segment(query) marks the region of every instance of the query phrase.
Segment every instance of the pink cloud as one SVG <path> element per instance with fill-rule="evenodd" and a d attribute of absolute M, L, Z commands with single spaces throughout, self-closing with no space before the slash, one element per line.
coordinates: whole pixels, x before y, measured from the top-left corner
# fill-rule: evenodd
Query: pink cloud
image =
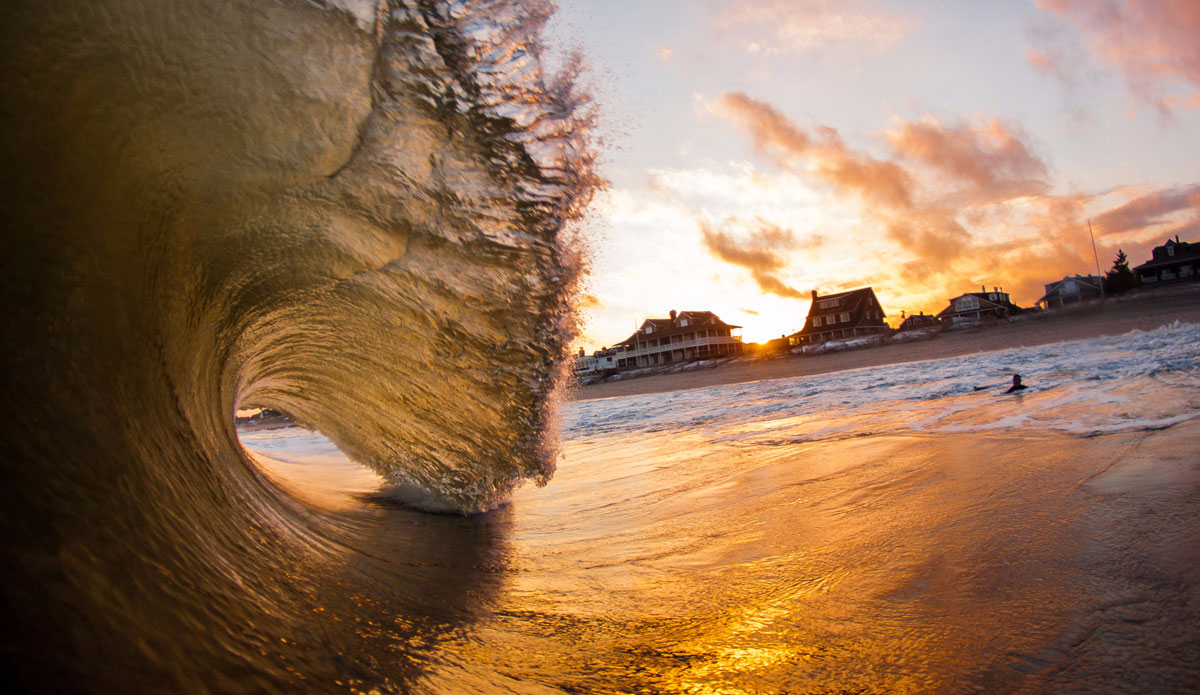
<path fill-rule="evenodd" d="M 1039 6 L 1062 17 L 1080 30 L 1095 56 L 1121 72 L 1134 95 L 1154 105 L 1165 113 L 1176 107 L 1193 108 L 1200 106 L 1200 18 L 1200 4 L 1192 0 L 1128 0 L 1124 3 L 1113 0 L 1039 0 Z M 1034 64 L 1053 65 L 1055 70 L 1062 70 L 1062 63 L 1042 54 Z M 1192 94 L 1185 95 L 1171 93 L 1181 87 Z"/>
<path fill-rule="evenodd" d="M 1093 218 L 1093 225 L 1097 234 L 1107 236 L 1120 235 L 1166 224 L 1172 225 L 1164 230 L 1167 236 L 1194 229 L 1200 217 L 1200 184 L 1158 190 L 1128 201 Z M 1179 214 L 1186 211 L 1191 211 L 1190 219 L 1180 220 Z"/>
<path fill-rule="evenodd" d="M 964 123 L 950 128 L 930 116 L 915 122 L 902 120 L 899 127 L 887 133 L 888 142 L 901 157 L 923 164 L 953 181 L 969 185 L 989 199 L 1044 192 L 1047 188 L 1047 168 L 1045 162 L 1033 152 L 1020 129 L 995 119 L 976 123 Z"/>

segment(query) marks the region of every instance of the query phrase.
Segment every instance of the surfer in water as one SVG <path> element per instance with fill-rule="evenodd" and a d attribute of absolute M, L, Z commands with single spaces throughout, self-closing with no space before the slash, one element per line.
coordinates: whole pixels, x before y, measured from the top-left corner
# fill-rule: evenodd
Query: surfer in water
<path fill-rule="evenodd" d="M 1012 378 L 1012 386 L 1004 393 L 1013 393 L 1027 388 L 1021 381 L 1021 376 L 1018 374 L 1014 374 Z"/>

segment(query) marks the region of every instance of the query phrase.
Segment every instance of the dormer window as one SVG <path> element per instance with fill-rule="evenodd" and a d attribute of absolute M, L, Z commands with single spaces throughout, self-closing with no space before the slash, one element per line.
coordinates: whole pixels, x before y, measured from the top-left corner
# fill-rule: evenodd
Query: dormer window
<path fill-rule="evenodd" d="M 1168 244 L 1166 247 L 1167 255 L 1173 257 L 1175 254 L 1175 244 Z"/>
<path fill-rule="evenodd" d="M 689 325 L 689 320 L 685 317 L 681 317 L 679 320 L 679 325 L 680 327 L 684 327 Z"/>
<path fill-rule="evenodd" d="M 653 333 L 653 325 L 651 324 L 647 324 L 643 329 L 645 334 L 648 335 Z"/>

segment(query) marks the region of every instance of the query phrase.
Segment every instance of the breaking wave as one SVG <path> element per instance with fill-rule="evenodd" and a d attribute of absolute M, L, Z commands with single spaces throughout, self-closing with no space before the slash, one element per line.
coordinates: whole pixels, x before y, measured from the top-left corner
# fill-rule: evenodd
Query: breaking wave
<path fill-rule="evenodd" d="M 321 547 L 330 531 L 266 480 L 240 446 L 233 425 L 237 408 L 271 407 L 324 434 L 355 460 L 397 484 L 421 490 L 431 504 L 468 512 L 492 508 L 525 479 L 543 484 L 554 471 L 552 394 L 574 323 L 569 299 L 580 268 L 569 230 L 596 186 L 588 141 L 590 108 L 574 86 L 577 62 L 552 75 L 544 66 L 539 35 L 552 7 L 545 3 L 502 0 L 144 1 L 7 2 L 0 11 L 2 194 L 5 393 L 3 431 L 6 606 L 13 632 L 3 644 L 10 668 L 53 690 L 56 677 L 70 683 L 88 667 L 45 669 L 47 663 L 101 664 L 116 652 L 143 666 L 124 676 L 141 685 L 187 681 L 181 666 L 236 662 L 260 651 L 257 641 L 228 626 L 252 613 L 263 632 L 290 601 L 273 582 L 282 561 Z M 186 658 L 170 655 L 178 631 L 213 625 L 223 634 Z M 167 620 L 163 608 L 198 595 L 205 599 Z M 102 646 L 110 634 L 130 635 L 125 647 Z"/>

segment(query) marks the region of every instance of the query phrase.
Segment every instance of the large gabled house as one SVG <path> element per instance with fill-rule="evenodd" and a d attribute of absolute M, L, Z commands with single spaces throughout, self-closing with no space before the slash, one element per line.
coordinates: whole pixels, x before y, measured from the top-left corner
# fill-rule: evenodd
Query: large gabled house
<path fill-rule="evenodd" d="M 1103 279 L 1098 276 L 1084 276 L 1077 275 L 1065 277 L 1061 280 L 1045 285 L 1045 293 L 1036 304 L 1045 309 L 1060 308 L 1087 301 L 1103 298 Z"/>
<path fill-rule="evenodd" d="M 1132 269 L 1142 285 L 1153 285 L 1181 281 L 1200 279 L 1200 243 L 1181 242 L 1177 236 L 1173 239 L 1168 239 L 1166 243 L 1153 249 L 1151 260 Z"/>
<path fill-rule="evenodd" d="M 949 300 L 949 306 L 937 315 L 939 319 L 952 324 L 971 323 L 989 319 L 1004 319 L 1022 312 L 1022 308 L 1012 303 L 1008 294 L 998 287 L 988 292 L 985 287 L 981 287 L 981 291 L 976 293 L 967 293 Z"/>
<path fill-rule="evenodd" d="M 886 316 L 872 289 L 867 287 L 839 293 L 821 296 L 814 289 L 809 312 L 802 330 L 787 337 L 790 346 L 796 346 L 825 342 L 830 340 L 890 333 L 890 329 L 884 320 Z"/>
<path fill-rule="evenodd" d="M 719 357 L 741 356 L 744 347 L 739 334 L 741 327 L 727 324 L 710 311 L 686 311 L 678 312 L 671 310 L 669 318 L 646 319 L 636 332 L 623 341 L 615 345 L 618 368 L 644 367 Z"/>

